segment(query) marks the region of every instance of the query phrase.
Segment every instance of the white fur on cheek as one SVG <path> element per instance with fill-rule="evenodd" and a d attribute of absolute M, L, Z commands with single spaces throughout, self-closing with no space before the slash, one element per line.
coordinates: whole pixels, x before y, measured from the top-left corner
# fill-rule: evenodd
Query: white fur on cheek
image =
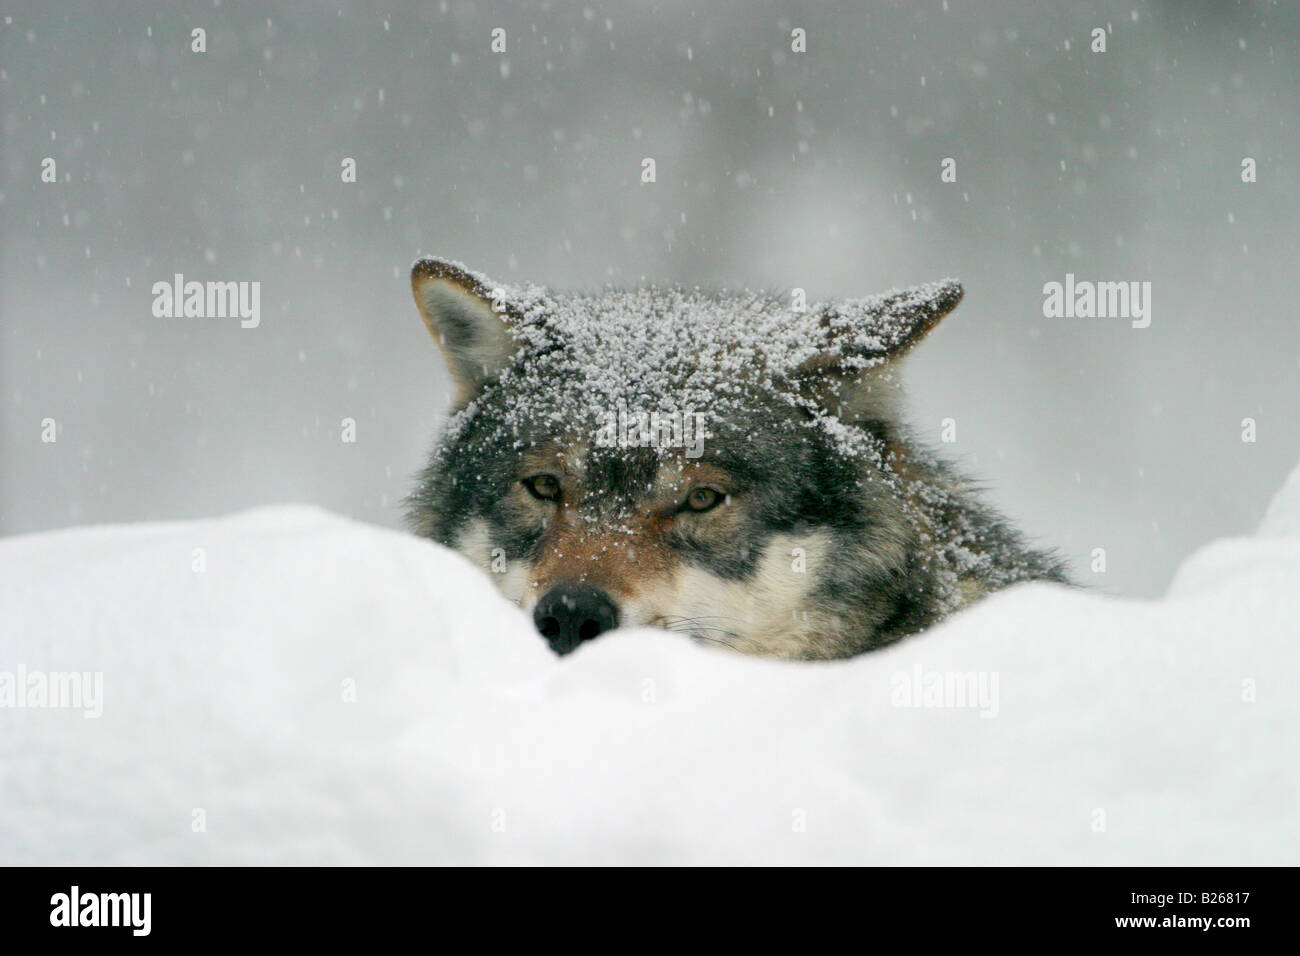
<path fill-rule="evenodd" d="M 782 656 L 801 656 L 807 642 L 802 637 L 811 622 L 805 617 L 811 592 L 830 549 L 831 533 L 823 529 L 804 535 L 777 534 L 771 538 L 753 575 L 745 581 L 729 581 L 698 567 L 683 567 L 679 572 L 675 607 L 662 609 L 665 615 L 698 620 L 702 626 L 719 630 L 702 629 L 703 637 L 713 636 L 744 652 Z M 729 639 L 724 631 L 736 636 Z"/>
<path fill-rule="evenodd" d="M 522 606 L 527 596 L 528 567 L 522 562 L 506 560 L 504 572 L 494 570 L 491 539 L 487 523 L 482 519 L 474 519 L 465 526 L 455 540 L 455 550 L 477 565 L 488 574 L 501 592 L 509 599 Z M 535 599 L 528 604 L 535 603 Z"/>
<path fill-rule="evenodd" d="M 526 611 L 530 611 L 536 604 L 539 598 L 536 588 L 530 586 L 531 572 L 530 566 L 523 562 L 507 561 L 505 573 L 492 575 L 504 595 Z"/>
<path fill-rule="evenodd" d="M 650 601 L 639 597 L 625 603 L 619 608 L 619 627 L 637 627 L 649 625 L 657 616 L 652 601 L 654 596 L 652 593 Z"/>
<path fill-rule="evenodd" d="M 490 572 L 491 554 L 491 544 L 487 523 L 482 519 L 472 519 L 460 532 L 454 542 L 454 549 L 484 570 Z"/>

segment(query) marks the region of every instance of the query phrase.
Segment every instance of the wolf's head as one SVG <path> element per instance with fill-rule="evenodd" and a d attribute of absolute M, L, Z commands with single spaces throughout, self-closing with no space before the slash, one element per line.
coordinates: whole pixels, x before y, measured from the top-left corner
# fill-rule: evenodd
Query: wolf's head
<path fill-rule="evenodd" d="M 442 351 L 455 385 L 455 411 L 410 503 L 416 531 L 459 550 L 487 570 L 506 594 L 532 614 L 539 630 L 561 654 L 615 626 L 657 625 L 744 651 L 802 658 L 846 656 L 918 629 L 962 600 L 974 570 L 986 572 L 999 561 L 974 544 L 990 519 L 964 511 L 943 517 L 945 501 L 926 501 L 951 478 L 942 469 L 912 461 L 895 417 L 896 362 L 959 303 L 962 288 L 950 281 L 861 299 L 802 307 L 770 296 L 659 289 L 560 295 L 535 286 L 508 288 L 450 262 L 423 258 L 412 269 L 413 294 L 425 324 Z"/>

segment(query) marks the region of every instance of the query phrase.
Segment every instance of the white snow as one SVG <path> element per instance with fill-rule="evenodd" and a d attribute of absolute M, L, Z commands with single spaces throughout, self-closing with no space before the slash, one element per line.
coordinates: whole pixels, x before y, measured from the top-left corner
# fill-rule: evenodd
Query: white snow
<path fill-rule="evenodd" d="M 811 665 L 752 660 L 658 631 L 614 632 L 559 660 L 481 573 L 439 546 L 300 506 L 268 508 L 211 521 L 81 529 L 0 540 L 0 673 L 103 672 L 102 716 L 87 719 L 77 708 L 0 707 L 0 864 L 273 863 L 854 863 L 1297 864 L 1298 635 L 1300 628 L 1300 469 L 1272 505 L 1259 536 L 1215 542 L 1185 561 L 1166 599 L 1145 603 L 1045 585 L 1022 585 L 973 607 L 925 635 L 853 661 Z M 919 675 L 973 673 L 998 692 L 978 708 L 895 706 Z M 356 702 L 344 700 L 345 681 L 355 682 Z"/>

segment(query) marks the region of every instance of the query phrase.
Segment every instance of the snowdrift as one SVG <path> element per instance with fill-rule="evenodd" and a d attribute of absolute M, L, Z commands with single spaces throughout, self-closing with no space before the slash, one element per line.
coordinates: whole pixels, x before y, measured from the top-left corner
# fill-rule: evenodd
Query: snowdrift
<path fill-rule="evenodd" d="M 71 530 L 0 541 L 0 675 L 11 695 L 0 709 L 0 864 L 464 863 L 1297 864 L 1300 583 L 1300 469 L 1275 500 L 1257 537 L 1214 542 L 1185 561 L 1165 600 L 1144 603 L 1046 585 L 1024 585 L 988 600 L 924 635 L 872 655 L 828 665 L 752 660 L 659 631 L 617 631 L 559 660 L 482 574 L 439 546 L 302 507 L 267 508 L 213 521 Z M 56 693 L 57 675 L 87 675 L 79 703 L 66 680 Z"/>

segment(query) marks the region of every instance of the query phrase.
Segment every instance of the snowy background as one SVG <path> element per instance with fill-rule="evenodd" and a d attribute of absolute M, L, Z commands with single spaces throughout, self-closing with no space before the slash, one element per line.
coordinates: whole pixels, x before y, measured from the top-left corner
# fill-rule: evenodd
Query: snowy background
<path fill-rule="evenodd" d="M 1294 729 L 1300 719 L 1300 324 L 1296 302 L 1300 6 L 1269 3 L 766 3 L 0 3 L 0 673 L 77 671 L 103 676 L 102 713 L 0 706 L 0 863 L 696 862 L 1293 864 L 1300 862 Z M 813 300 L 959 275 L 967 300 L 910 362 L 913 421 L 937 444 L 943 418 L 956 419 L 958 442 L 945 446 L 1033 536 L 1069 554 L 1087 591 L 1032 584 L 995 596 L 912 641 L 850 661 L 811 666 L 741 658 L 659 632 L 625 632 L 557 660 L 524 617 L 457 555 L 392 529 L 446 407 L 446 376 L 411 302 L 406 269 L 419 253 L 450 255 L 501 279 L 569 287 L 655 282 L 806 289 Z M 1042 286 L 1069 273 L 1088 280 L 1152 282 L 1152 326 L 1136 331 L 1123 319 L 1044 319 Z M 262 282 L 262 321 L 154 318 L 150 286 L 180 272 L 190 279 Z M 989 706 L 931 707 L 898 698 L 909 682 L 970 674 L 998 682 Z M 956 158 L 958 182 L 940 183 L 942 158 Z M 1096 26 L 1109 29 L 1107 53 L 1089 50 Z M 658 182 L 639 183 L 644 157 L 656 159 Z M 1258 162 L 1258 183 L 1241 182 L 1242 158 Z M 190 52 L 193 28 L 207 30 L 207 53 Z M 807 53 L 790 52 L 793 28 L 807 30 Z M 44 158 L 57 160 L 58 183 L 40 182 Z M 507 53 L 488 50 L 496 27 L 507 30 Z M 342 419 L 358 421 L 357 442 L 341 442 Z M 357 160 L 357 183 L 340 181 L 345 157 Z M 1090 571 L 1096 547 L 1107 549 L 1107 572 Z M 58 422 L 57 442 L 40 441 L 45 418 Z"/>
<path fill-rule="evenodd" d="M 0 534 L 105 522 L 204 517 L 274 502 L 307 502 L 372 523 L 400 527 L 400 502 L 446 408 L 444 372 L 412 306 L 405 272 L 417 253 L 449 255 L 502 279 L 570 287 L 648 281 L 805 288 L 814 300 L 958 275 L 967 300 L 911 362 L 913 420 L 937 442 L 942 419 L 956 419 L 958 441 L 944 449 L 990 483 L 995 499 L 1042 542 L 1063 548 L 1083 580 L 1110 594 L 1158 596 L 1196 545 L 1251 530 L 1300 452 L 1300 329 L 1296 301 L 1300 7 L 1290 3 L 988 3 L 960 0 L 838 5 L 715 1 L 707 3 L 0 3 Z M 1153 323 L 1143 331 L 1115 319 L 1043 319 L 1041 286 L 1070 272 L 1083 279 L 1153 282 Z M 154 318 L 150 285 L 180 272 L 190 279 L 262 282 L 262 326 L 244 331 L 232 320 Z M 1090 52 L 1090 30 L 1109 28 L 1107 53 Z M 639 183 L 642 158 L 656 158 L 658 182 Z M 57 159 L 59 183 L 40 183 L 44 157 Z M 957 159 L 958 182 L 939 182 L 942 158 Z M 1258 183 L 1241 183 L 1241 159 L 1258 161 Z M 807 29 L 808 52 L 790 52 L 792 28 Z M 507 54 L 488 50 L 494 27 L 507 30 Z M 207 29 L 207 53 L 190 52 L 192 28 Z M 340 421 L 357 419 L 357 443 L 340 442 Z M 1107 574 L 1089 570 L 1094 547 L 1107 549 Z M 1244 417 L 1257 419 L 1258 442 L 1240 441 Z M 343 158 L 357 159 L 358 182 L 341 182 Z M 40 442 L 44 418 L 58 421 L 58 442 Z"/>

